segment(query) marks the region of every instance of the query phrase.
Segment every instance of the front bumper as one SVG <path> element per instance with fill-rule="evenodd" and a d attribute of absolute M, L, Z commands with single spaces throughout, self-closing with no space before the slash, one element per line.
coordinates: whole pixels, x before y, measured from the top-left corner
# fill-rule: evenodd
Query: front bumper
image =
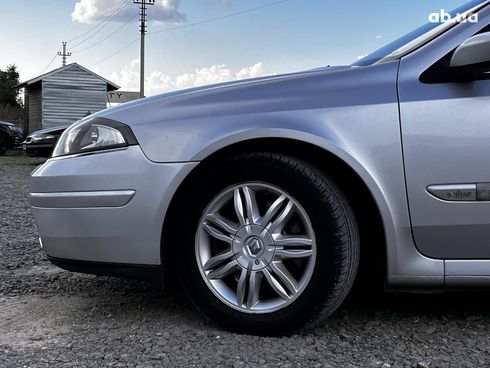
<path fill-rule="evenodd" d="M 166 212 L 172 197 L 183 179 L 198 163 L 170 163 L 160 164 L 149 161 L 138 146 L 132 146 L 124 149 L 104 152 L 95 154 L 51 159 L 32 173 L 30 199 L 33 213 L 36 219 L 43 247 L 48 256 L 55 259 L 79 261 L 145 265 L 160 265 L 161 233 Z"/>
<path fill-rule="evenodd" d="M 15 149 L 21 149 L 23 144 L 24 136 L 22 135 L 17 135 L 13 137 L 12 144 L 12 148 Z"/>
<path fill-rule="evenodd" d="M 55 143 L 30 143 L 26 141 L 22 143 L 22 147 L 28 156 L 37 156 L 50 157 L 55 145 Z"/>

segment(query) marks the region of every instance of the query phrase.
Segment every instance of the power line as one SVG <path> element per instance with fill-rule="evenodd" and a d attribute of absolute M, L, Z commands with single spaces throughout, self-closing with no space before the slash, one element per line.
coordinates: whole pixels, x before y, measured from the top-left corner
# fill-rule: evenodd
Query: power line
<path fill-rule="evenodd" d="M 202 21 L 196 22 L 174 27 L 159 31 L 149 32 L 148 35 L 150 35 L 167 32 L 173 31 L 181 29 L 195 26 L 232 17 L 260 10 L 266 8 L 281 4 L 290 1 L 288 0 L 282 0 L 267 4 L 261 6 L 232 13 L 223 16 L 212 18 L 207 19 Z M 95 63 L 90 67 L 93 67 L 113 57 L 126 49 L 136 42 L 138 41 L 138 37 L 130 42 L 113 53 Z"/>
<path fill-rule="evenodd" d="M 253 12 L 266 8 L 281 4 L 286 2 L 290 0 L 281 0 L 272 3 L 266 4 L 261 6 L 232 13 L 222 16 L 208 19 L 201 21 L 182 25 L 158 31 L 150 32 L 147 34 L 149 35 L 168 32 L 191 27 L 224 19 L 248 13 Z"/>
<path fill-rule="evenodd" d="M 124 46 L 108 56 L 91 65 L 90 68 L 91 68 L 109 59 L 118 54 L 130 46 L 140 40 L 138 39 L 140 38 L 136 38 Z"/>
<path fill-rule="evenodd" d="M 99 24 L 99 26 L 101 25 L 102 26 L 93 33 L 84 39 L 72 46 L 72 48 L 75 48 L 81 45 L 91 39 L 108 25 L 112 19 L 113 19 L 123 10 L 130 5 L 130 0 L 126 2 L 120 7 L 110 16 L 103 22 Z"/>
<path fill-rule="evenodd" d="M 89 36 L 81 41 L 74 45 L 73 48 L 75 48 L 81 45 L 91 39 L 107 26 L 114 17 L 118 15 L 121 11 L 130 5 L 130 4 L 129 0 L 127 3 L 123 4 L 123 6 L 119 8 L 116 12 L 111 15 L 101 27 Z"/>
<path fill-rule="evenodd" d="M 91 28 L 87 31 L 83 33 L 78 36 L 68 40 L 67 42 L 72 42 L 90 33 L 97 28 L 107 20 L 104 20 L 98 23 L 98 24 Z"/>
<path fill-rule="evenodd" d="M 138 14 L 134 16 L 128 21 L 121 26 L 116 29 L 112 32 L 102 39 L 85 48 L 77 50 L 72 50 L 72 52 L 76 54 L 81 53 L 96 46 L 97 46 L 105 41 L 125 27 L 133 21 L 138 17 Z"/>
<path fill-rule="evenodd" d="M 52 64 L 54 61 L 58 56 L 58 54 L 56 53 L 51 60 L 43 70 L 41 73 L 42 74 L 44 74 Z"/>
<path fill-rule="evenodd" d="M 69 43 L 74 41 L 90 33 L 101 25 L 107 22 L 108 20 L 108 18 L 106 18 L 87 31 L 83 33 L 78 36 L 71 39 L 67 41 Z M 128 3 L 132 0 L 127 0 L 127 4 Z M 119 9 L 119 8 L 115 11 L 117 12 Z M 124 6 L 125 4 L 121 5 Z"/>

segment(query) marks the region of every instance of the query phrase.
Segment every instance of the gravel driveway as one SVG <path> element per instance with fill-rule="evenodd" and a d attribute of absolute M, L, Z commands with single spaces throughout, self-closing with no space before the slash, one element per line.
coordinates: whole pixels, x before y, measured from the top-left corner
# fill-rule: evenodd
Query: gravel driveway
<path fill-rule="evenodd" d="M 35 226 L 30 213 L 27 198 L 29 173 L 42 161 L 17 155 L 0 157 L 0 367 L 107 366 L 125 367 L 184 366 L 211 366 L 236 367 L 249 366 L 292 367 L 484 367 L 490 366 L 490 295 L 485 293 L 417 294 L 387 294 L 372 298 L 351 300 L 329 319 L 324 327 L 298 335 L 280 338 L 266 338 L 233 334 L 223 331 L 201 317 L 178 290 L 172 294 L 162 292 L 155 286 L 135 281 L 69 273 L 50 265 L 39 248 Z"/>

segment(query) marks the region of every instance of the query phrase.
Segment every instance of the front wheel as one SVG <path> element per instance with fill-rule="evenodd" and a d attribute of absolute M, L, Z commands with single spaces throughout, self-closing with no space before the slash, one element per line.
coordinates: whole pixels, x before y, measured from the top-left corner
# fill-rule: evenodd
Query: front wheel
<path fill-rule="evenodd" d="M 306 323 L 313 323 L 331 314 L 344 300 L 354 280 L 359 259 L 358 233 L 355 219 L 348 203 L 341 192 L 328 177 L 305 163 L 292 157 L 269 153 L 257 153 L 232 159 L 223 164 L 227 169 L 225 174 L 217 167 L 208 170 L 198 186 L 189 194 L 180 214 L 180 276 L 188 293 L 195 304 L 214 321 L 233 331 L 265 335 L 275 335 L 295 331 Z"/>
<path fill-rule="evenodd" d="M 6 153 L 10 146 L 10 139 L 5 134 L 1 134 L 0 132 L 0 156 L 4 155 Z"/>

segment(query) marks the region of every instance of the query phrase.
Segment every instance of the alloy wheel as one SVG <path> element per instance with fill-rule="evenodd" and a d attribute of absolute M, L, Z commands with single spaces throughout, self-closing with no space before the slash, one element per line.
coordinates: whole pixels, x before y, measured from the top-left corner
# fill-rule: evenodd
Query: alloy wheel
<path fill-rule="evenodd" d="M 235 185 L 218 194 L 206 208 L 199 222 L 195 244 L 196 258 L 201 275 L 209 288 L 221 301 L 233 308 L 245 313 L 270 313 L 284 308 L 293 302 L 306 288 L 313 273 L 316 257 L 316 242 L 311 222 L 305 210 L 294 198 L 277 186 L 260 182 L 250 182 Z"/>

